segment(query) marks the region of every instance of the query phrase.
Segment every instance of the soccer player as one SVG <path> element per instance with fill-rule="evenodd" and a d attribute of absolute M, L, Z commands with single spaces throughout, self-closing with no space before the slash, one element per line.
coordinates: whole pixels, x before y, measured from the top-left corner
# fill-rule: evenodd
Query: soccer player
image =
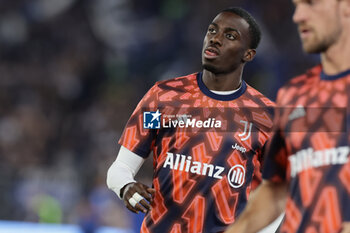
<path fill-rule="evenodd" d="M 261 171 L 262 149 L 271 131 L 273 123 L 271 119 L 274 103 L 242 80 L 242 75 L 245 64 L 253 59 L 261 36 L 259 28 L 252 16 L 241 8 L 229 8 L 219 13 L 210 24 L 204 39 L 202 54 L 203 71 L 169 80 L 157 82 L 143 98 L 130 118 L 119 141 L 121 148 L 116 160 L 109 169 L 107 177 L 107 185 L 122 199 L 129 210 L 136 213 L 141 211 L 146 213 L 140 232 L 171 232 L 176 233 L 223 232 L 229 224 L 233 222 L 245 206 L 250 193 L 261 181 Z M 134 176 L 145 159 L 153 151 L 153 189 L 134 180 Z"/>
<path fill-rule="evenodd" d="M 286 233 L 329 233 L 350 232 L 350 179 L 349 142 L 350 104 L 350 0 L 293 0 L 295 7 L 293 19 L 297 25 L 304 51 L 308 53 L 321 53 L 321 64 L 309 70 L 304 74 L 293 79 L 279 91 L 277 101 L 277 109 L 274 133 L 268 144 L 263 173 L 263 181 L 249 201 L 245 210 L 239 218 L 226 232 L 233 233 L 242 232 L 247 233 L 256 232 L 275 218 L 285 209 L 286 215 L 279 232 Z"/>

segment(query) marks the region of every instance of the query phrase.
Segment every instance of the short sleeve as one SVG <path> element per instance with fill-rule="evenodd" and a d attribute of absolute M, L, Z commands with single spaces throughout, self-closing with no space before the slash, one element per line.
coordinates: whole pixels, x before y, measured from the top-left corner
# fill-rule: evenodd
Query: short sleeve
<path fill-rule="evenodd" d="M 151 112 L 157 110 L 158 100 L 158 96 L 159 88 L 156 84 L 148 91 L 139 103 L 129 119 L 125 127 L 122 135 L 118 143 L 123 146 L 138 155 L 144 158 L 148 157 L 153 146 L 157 133 L 157 129 L 144 129 L 143 124 L 143 116 L 144 112 Z"/>

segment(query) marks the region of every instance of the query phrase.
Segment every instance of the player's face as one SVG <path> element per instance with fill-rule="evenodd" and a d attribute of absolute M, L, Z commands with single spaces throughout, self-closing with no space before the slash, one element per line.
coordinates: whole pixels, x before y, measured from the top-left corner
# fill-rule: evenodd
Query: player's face
<path fill-rule="evenodd" d="M 337 42 L 341 33 L 341 23 L 339 15 L 339 0 L 294 0 L 295 7 L 295 11 L 293 17 L 293 21 L 298 25 L 298 29 L 299 33 L 302 43 L 304 51 L 308 53 L 318 53 L 325 52 L 329 47 Z"/>
<path fill-rule="evenodd" d="M 244 61 L 248 61 L 250 58 L 247 59 L 246 53 L 249 48 L 250 39 L 249 32 L 249 24 L 243 19 L 235 14 L 228 12 L 222 12 L 214 18 L 213 22 L 209 26 L 204 40 L 202 52 L 202 62 L 203 68 L 216 74 L 229 73 L 238 68 Z"/>

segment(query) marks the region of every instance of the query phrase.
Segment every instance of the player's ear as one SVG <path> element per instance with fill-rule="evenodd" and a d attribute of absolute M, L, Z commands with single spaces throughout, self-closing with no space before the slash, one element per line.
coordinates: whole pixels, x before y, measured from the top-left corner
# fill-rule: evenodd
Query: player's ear
<path fill-rule="evenodd" d="M 246 51 L 244 55 L 243 60 L 245 62 L 247 62 L 252 61 L 256 54 L 256 50 L 254 49 L 250 49 L 246 50 Z"/>

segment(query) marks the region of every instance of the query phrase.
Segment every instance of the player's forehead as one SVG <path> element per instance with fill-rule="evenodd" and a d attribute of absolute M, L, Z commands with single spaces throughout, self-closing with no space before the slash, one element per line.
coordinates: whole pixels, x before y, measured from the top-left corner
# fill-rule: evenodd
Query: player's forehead
<path fill-rule="evenodd" d="M 238 15 L 234 13 L 230 12 L 221 12 L 214 18 L 211 24 L 212 25 L 219 26 L 223 28 L 232 29 L 234 29 L 241 32 L 245 32 L 248 30 L 249 26 L 245 19 Z"/>

